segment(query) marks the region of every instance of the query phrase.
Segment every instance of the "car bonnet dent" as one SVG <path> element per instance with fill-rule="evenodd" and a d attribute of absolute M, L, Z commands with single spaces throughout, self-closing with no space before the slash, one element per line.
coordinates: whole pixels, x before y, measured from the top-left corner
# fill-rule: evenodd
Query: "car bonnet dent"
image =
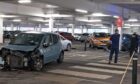
<path fill-rule="evenodd" d="M 32 51 L 37 47 L 35 46 L 25 46 L 13 45 L 8 45 L 4 47 L 4 48 L 12 50 L 16 50 L 28 52 L 28 51 Z"/>

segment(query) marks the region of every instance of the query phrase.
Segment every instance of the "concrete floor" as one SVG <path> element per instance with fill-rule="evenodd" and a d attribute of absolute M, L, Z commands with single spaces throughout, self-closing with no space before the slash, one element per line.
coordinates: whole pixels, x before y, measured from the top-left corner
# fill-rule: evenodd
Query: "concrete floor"
<path fill-rule="evenodd" d="M 128 52 L 123 52 L 119 54 L 119 60 L 118 64 L 111 63 L 113 64 L 109 65 L 108 62 L 108 57 L 109 53 L 101 49 L 89 49 L 88 47 L 87 51 L 84 51 L 84 45 L 79 43 L 80 44 L 77 43 L 73 45 L 73 49 L 71 51 L 65 52 L 65 59 L 63 64 L 58 64 L 55 62 L 54 62 L 47 64 L 45 70 L 41 72 L 29 71 L 21 70 L 5 71 L 0 71 L 0 84 L 119 84 L 122 76 L 126 67 L 127 63 L 129 60 Z M 131 81 L 132 76 L 131 78 L 132 67 L 130 66 L 125 78 L 123 84 L 132 84 Z M 140 76 L 140 64 L 139 62 L 138 69 L 138 76 Z M 140 84 L 140 80 L 138 80 L 138 84 Z"/>

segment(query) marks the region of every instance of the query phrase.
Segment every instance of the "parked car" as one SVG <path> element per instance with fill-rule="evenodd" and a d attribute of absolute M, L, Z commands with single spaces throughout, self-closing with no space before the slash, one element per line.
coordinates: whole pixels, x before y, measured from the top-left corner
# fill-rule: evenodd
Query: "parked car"
<path fill-rule="evenodd" d="M 75 34 L 74 37 L 75 41 L 80 41 L 81 34 Z"/>
<path fill-rule="evenodd" d="M 20 31 L 4 31 L 3 36 L 6 40 L 7 39 L 13 38 L 19 34 L 20 33 L 22 32 Z"/>
<path fill-rule="evenodd" d="M 89 36 L 89 34 L 88 33 L 84 33 L 80 36 L 79 41 L 84 42 L 86 40 L 88 40 Z"/>
<path fill-rule="evenodd" d="M 60 35 L 62 46 L 63 46 L 63 50 L 71 51 L 69 50 L 71 50 L 72 42 L 69 40 Z"/>
<path fill-rule="evenodd" d="M 107 46 L 105 47 L 110 48 L 110 35 L 106 33 L 94 33 L 93 36 L 89 37 L 89 47 L 99 47 L 97 48 L 102 47 Z"/>
<path fill-rule="evenodd" d="M 45 64 L 53 61 L 57 61 L 58 63 L 62 63 L 64 58 L 64 53 L 61 42 L 59 35 L 51 33 L 35 32 L 25 32 L 21 33 L 13 40 L 6 46 L 3 47 L 0 52 L 1 52 L 1 55 L 4 61 L 4 69 L 18 68 L 22 68 L 25 67 L 29 68 L 33 70 L 38 70 L 38 71 L 42 69 L 44 65 Z"/>
<path fill-rule="evenodd" d="M 56 32 L 58 33 L 67 39 L 71 41 L 74 41 L 74 36 L 71 35 L 73 34 L 66 32 Z"/>

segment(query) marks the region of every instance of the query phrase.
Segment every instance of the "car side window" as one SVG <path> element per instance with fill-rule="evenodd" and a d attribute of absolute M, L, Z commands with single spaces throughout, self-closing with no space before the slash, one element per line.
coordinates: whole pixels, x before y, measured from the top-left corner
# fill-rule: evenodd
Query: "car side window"
<path fill-rule="evenodd" d="M 53 44 L 59 43 L 58 42 L 59 39 L 57 35 L 52 35 L 53 40 Z"/>
<path fill-rule="evenodd" d="M 53 40 L 51 35 L 46 35 L 46 36 L 43 43 L 48 44 L 49 44 L 49 46 L 53 45 Z"/>

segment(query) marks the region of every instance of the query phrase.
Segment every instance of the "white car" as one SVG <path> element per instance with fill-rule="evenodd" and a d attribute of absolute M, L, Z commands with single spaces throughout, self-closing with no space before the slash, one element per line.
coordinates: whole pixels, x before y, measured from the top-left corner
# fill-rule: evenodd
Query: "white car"
<path fill-rule="evenodd" d="M 71 51 L 69 50 L 71 50 L 72 42 L 69 40 L 60 35 L 62 46 L 63 46 L 63 50 Z"/>

